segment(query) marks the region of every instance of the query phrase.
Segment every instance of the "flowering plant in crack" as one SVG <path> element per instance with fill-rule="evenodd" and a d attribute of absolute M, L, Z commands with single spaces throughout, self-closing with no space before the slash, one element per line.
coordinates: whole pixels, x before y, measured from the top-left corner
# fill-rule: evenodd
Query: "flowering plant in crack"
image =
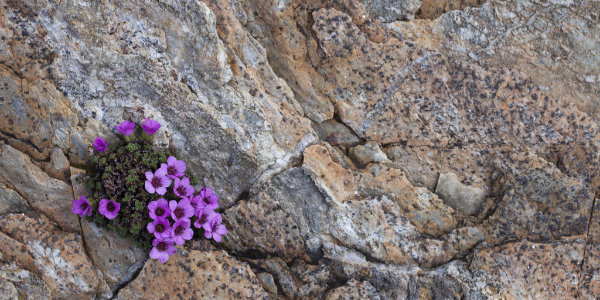
<path fill-rule="evenodd" d="M 163 264 L 170 256 L 178 252 L 174 245 L 183 245 L 187 241 L 203 236 L 217 242 L 221 242 L 221 236 L 227 233 L 218 209 L 218 197 L 209 187 L 202 187 L 197 191 L 198 179 L 190 174 L 184 161 L 177 159 L 170 150 L 158 149 L 153 146 L 152 137 L 161 127 L 160 123 L 148 118 L 139 126 L 130 121 L 124 121 L 116 128 L 123 136 L 122 141 L 109 143 L 102 137 L 95 138 L 94 144 L 93 166 L 89 170 L 89 179 L 85 182 L 92 195 L 73 200 L 72 212 L 97 224 L 117 232 L 122 236 L 133 239 L 140 247 L 149 251 L 150 258 L 159 260 Z"/>

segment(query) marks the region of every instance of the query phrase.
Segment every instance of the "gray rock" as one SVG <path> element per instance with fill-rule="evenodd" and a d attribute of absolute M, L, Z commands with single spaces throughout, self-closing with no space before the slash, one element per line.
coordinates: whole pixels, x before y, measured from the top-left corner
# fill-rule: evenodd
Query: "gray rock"
<path fill-rule="evenodd" d="M 373 142 L 369 142 L 364 145 L 359 145 L 354 147 L 349 150 L 349 156 L 353 158 L 359 165 L 365 165 L 369 163 L 391 163 L 391 162 L 385 153 L 381 149 L 378 143 Z"/>
<path fill-rule="evenodd" d="M 5 185 L 0 182 L 0 215 L 8 213 L 20 213 L 28 211 L 31 209 L 28 204 L 26 200 L 22 198 L 19 194 Z"/>
<path fill-rule="evenodd" d="M 51 155 L 50 162 L 48 166 L 48 173 L 53 176 L 57 178 L 64 178 L 68 177 L 69 173 L 70 164 L 63 152 L 60 148 L 56 147 L 53 151 Z"/>
<path fill-rule="evenodd" d="M 79 217 L 71 212 L 73 197 L 71 186 L 60 180 L 52 178 L 32 162 L 28 156 L 8 145 L 4 145 L 0 151 L 0 169 L 4 170 L 0 175 L 0 181 L 8 184 L 19 192 L 28 202 L 34 209 L 48 216 L 54 221 L 60 225 L 63 230 L 72 231 L 80 231 L 79 221 Z"/>
<path fill-rule="evenodd" d="M 446 204 L 466 215 L 474 215 L 478 213 L 481 207 L 485 195 L 483 190 L 479 188 L 465 185 L 460 182 L 455 173 L 448 173 L 444 174 L 440 174 L 435 192 Z"/>
<path fill-rule="evenodd" d="M 264 289 L 268 292 L 272 294 L 277 295 L 277 287 L 274 280 L 272 275 L 268 273 L 260 273 L 257 275 Z"/>
<path fill-rule="evenodd" d="M 85 220 L 81 221 L 82 234 L 85 241 L 86 250 L 95 266 L 99 268 L 104 274 L 104 279 L 113 293 L 120 285 L 131 280 L 136 273 L 142 268 L 147 258 L 147 253 L 136 246 L 134 241 L 125 238 L 119 237 L 117 233 L 97 226 Z"/>
<path fill-rule="evenodd" d="M 381 19 L 385 22 L 389 22 L 410 20 L 414 19 L 414 15 L 419 9 L 423 3 L 423 0 L 358 0 L 364 5 L 370 16 Z"/>

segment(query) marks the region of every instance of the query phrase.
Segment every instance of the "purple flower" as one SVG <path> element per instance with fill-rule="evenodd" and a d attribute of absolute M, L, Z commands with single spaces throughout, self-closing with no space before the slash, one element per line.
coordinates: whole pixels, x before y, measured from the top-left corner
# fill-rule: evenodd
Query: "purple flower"
<path fill-rule="evenodd" d="M 147 229 L 150 233 L 154 233 L 155 237 L 158 238 L 169 238 L 171 233 L 171 225 L 169 221 L 165 218 L 158 218 L 152 222 L 147 225 Z"/>
<path fill-rule="evenodd" d="M 193 207 L 195 211 L 195 215 L 197 215 L 202 212 L 202 211 L 206 205 L 202 200 L 202 197 L 199 195 L 195 195 L 197 196 L 190 196 L 189 198 L 191 206 Z"/>
<path fill-rule="evenodd" d="M 99 137 L 94 140 L 93 145 L 94 146 L 96 151 L 100 152 L 104 152 L 107 148 L 107 142 L 101 137 Z"/>
<path fill-rule="evenodd" d="M 196 215 L 198 219 L 194 222 L 194 226 L 197 228 L 201 228 L 205 224 L 212 219 L 216 217 L 217 213 L 216 213 L 212 210 L 208 208 L 209 209 L 200 209 L 198 210 Z"/>
<path fill-rule="evenodd" d="M 184 173 L 186 169 L 186 165 L 184 161 L 180 160 L 177 160 L 175 157 L 171 156 L 167 158 L 167 164 L 162 163 L 160 169 L 164 169 L 167 175 L 168 176 L 174 179 L 178 177 L 181 177 L 185 175 Z"/>
<path fill-rule="evenodd" d="M 186 240 L 188 240 L 192 239 L 193 235 L 193 230 L 190 228 L 191 222 L 189 219 L 180 219 L 174 223 L 171 233 L 172 238 L 176 245 L 182 245 L 184 244 Z"/>
<path fill-rule="evenodd" d="M 194 187 L 190 185 L 190 181 L 187 177 L 180 180 L 177 176 L 174 180 L 174 186 L 173 188 L 176 195 L 182 198 L 185 198 L 193 195 L 194 191 Z"/>
<path fill-rule="evenodd" d="M 154 220 L 160 218 L 167 218 L 171 213 L 168 202 L 163 198 L 161 198 L 156 201 L 151 201 L 148 205 L 149 212 L 149 216 Z"/>
<path fill-rule="evenodd" d="M 160 195 L 164 195 L 167 190 L 166 188 L 171 185 L 171 180 L 166 175 L 165 171 L 163 169 L 159 169 L 154 173 L 147 171 L 145 174 L 147 180 L 145 183 L 145 188 L 147 192 L 151 193 L 151 194 L 155 192 Z"/>
<path fill-rule="evenodd" d="M 153 247 L 149 254 L 150 258 L 159 260 L 163 264 L 167 261 L 170 256 L 176 253 L 177 249 L 173 245 L 173 241 L 169 238 L 156 238 L 152 243 Z"/>
<path fill-rule="evenodd" d="M 204 201 L 205 207 L 209 207 L 214 210 L 215 209 L 219 207 L 218 201 L 218 197 L 210 188 L 204 187 L 200 190 L 198 196 L 200 196 L 202 201 L 203 203 Z"/>
<path fill-rule="evenodd" d="M 220 242 L 221 240 L 221 236 L 227 233 L 225 226 L 221 224 L 222 222 L 222 218 L 220 214 L 215 213 L 215 215 L 208 222 L 204 223 L 203 227 L 205 231 L 205 237 L 208 239 L 213 238 L 216 242 Z"/>
<path fill-rule="evenodd" d="M 181 219 L 187 219 L 191 218 L 194 214 L 195 212 L 193 206 L 191 206 L 190 201 L 187 199 L 182 199 L 178 202 L 172 199 L 169 203 L 169 206 L 171 210 L 171 216 L 173 220 L 177 221 Z"/>
<path fill-rule="evenodd" d="M 123 135 L 128 136 L 129 136 L 134 133 L 135 125 L 135 123 L 126 120 L 122 122 L 121 125 L 116 127 L 116 129 L 120 131 Z"/>
<path fill-rule="evenodd" d="M 144 122 L 141 125 L 145 133 L 146 133 L 149 135 L 151 135 L 155 133 L 161 126 L 159 122 L 146 118 Z"/>
<path fill-rule="evenodd" d="M 72 213 L 77 214 L 81 217 L 83 218 L 85 215 L 90 216 L 92 215 L 92 210 L 91 206 L 86 197 L 82 195 L 79 199 L 77 199 L 73 200 L 72 207 Z"/>
<path fill-rule="evenodd" d="M 100 214 L 104 216 L 108 219 L 112 219 L 116 217 L 120 209 L 120 203 L 118 203 L 112 200 L 102 199 L 100 201 L 98 210 Z"/>

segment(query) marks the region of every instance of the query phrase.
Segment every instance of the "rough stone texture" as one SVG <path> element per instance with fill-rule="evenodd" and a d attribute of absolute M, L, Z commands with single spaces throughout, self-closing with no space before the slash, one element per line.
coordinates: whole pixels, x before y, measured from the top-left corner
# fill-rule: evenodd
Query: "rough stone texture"
<path fill-rule="evenodd" d="M 54 177 L 62 179 L 63 178 L 67 178 L 70 174 L 70 165 L 68 160 L 60 148 L 55 148 L 52 153 L 50 159 L 47 169 L 47 173 Z"/>
<path fill-rule="evenodd" d="M 95 266 L 103 272 L 105 281 L 110 287 L 113 292 L 122 284 L 130 281 L 133 277 L 143 266 L 148 254 L 136 246 L 134 241 L 119 237 L 117 233 L 99 227 L 82 219 L 81 224 L 82 232 L 85 242 L 86 250 Z"/>
<path fill-rule="evenodd" d="M 26 200 L 21 197 L 18 193 L 11 189 L 10 189 L 4 184 L 0 183 L 0 215 L 10 213 L 22 213 L 31 210 Z"/>
<path fill-rule="evenodd" d="M 478 213 L 481 207 L 482 202 L 485 195 L 483 190 L 479 188 L 464 185 L 458 180 L 456 174 L 452 173 L 446 173 L 444 174 L 440 174 L 435 192 L 446 204 L 466 215 L 474 215 Z"/>
<path fill-rule="evenodd" d="M 391 162 L 387 157 L 385 153 L 383 153 L 378 144 L 374 143 L 368 143 L 364 145 L 359 145 L 354 147 L 349 150 L 349 156 L 355 160 L 357 164 L 361 165 L 365 165 L 369 163 L 387 163 Z"/>
<path fill-rule="evenodd" d="M 265 293 L 254 275 L 247 285 L 262 297 L 315 299 L 364 291 L 381 299 L 598 298 L 598 246 L 600 242 L 600 202 L 594 200 L 600 189 L 599 135 L 599 1 L 403 0 L 183 0 L 84 1 L 5 0 L 0 9 L 0 213 L 43 213 L 66 230 L 79 230 L 79 220 L 69 212 L 72 198 L 85 192 L 77 186 L 77 169 L 60 176 L 70 166 L 87 162 L 94 137 L 105 136 L 111 145 L 119 141 L 114 127 L 123 120 L 157 119 L 164 126 L 154 139 L 158 147 L 171 147 L 197 176 L 218 193 L 229 232 L 222 244 L 196 241 L 163 266 L 151 260 L 131 283 L 126 284 L 139 254 L 113 264 L 110 255 L 129 248 L 84 224 L 84 237 L 92 263 L 105 274 L 87 283 L 97 297 L 110 297 L 116 287 L 126 283 L 118 296 L 125 298 L 162 279 L 157 271 L 168 267 L 180 282 L 199 282 L 213 271 L 189 272 L 182 266 L 189 257 L 206 258 L 225 274 L 231 265 L 260 275 Z M 4 260 L 0 266 L 0 289 L 10 296 L 44 298 L 58 289 L 45 276 Z M 477 188 L 476 205 L 461 207 L 434 193 L 449 172 L 462 189 Z M 211 281 L 213 287 L 236 287 L 236 276 Z M 509 262 L 516 267 L 505 272 L 496 265 Z M 66 232 L 51 230 L 61 241 Z M 539 292 L 564 280 L 567 284 Z M 540 253 L 526 247 L 544 247 Z"/>
<path fill-rule="evenodd" d="M 336 288 L 328 293 L 325 299 L 330 300 L 355 299 L 370 299 L 379 300 L 380 298 L 375 289 L 371 285 L 368 281 L 361 282 L 351 279 L 347 284 L 341 287 Z"/>
<path fill-rule="evenodd" d="M 471 272 L 482 272 L 497 278 L 501 284 L 498 293 L 517 299 L 530 297 L 536 299 L 567 298 L 571 299 L 577 296 L 579 283 L 582 273 L 581 266 L 585 244 L 579 242 L 543 244 L 525 241 L 523 242 L 510 243 L 499 247 L 481 250 L 476 252 L 470 266 Z"/>
<path fill-rule="evenodd" d="M 221 251 L 213 251 L 203 252 L 192 250 L 183 252 L 171 257 L 164 265 L 155 260 L 148 260 L 138 277 L 124 288 L 120 290 L 117 299 L 153 299 L 175 297 L 190 299 L 268 299 L 258 279 L 247 264 L 241 263 Z"/>
<path fill-rule="evenodd" d="M 66 298 L 93 299 L 99 294 L 102 277 L 85 253 L 81 238 L 78 234 L 62 232 L 46 218 L 42 216 L 28 216 L 21 214 L 9 214 L 0 217 L 0 241 L 4 246 L 0 250 L 4 266 L 1 274 L 12 273 L 9 268 L 14 265 L 16 269 L 22 269 L 32 273 L 24 272 L 20 275 L 14 274 L 14 278 L 1 276 L 10 281 L 15 280 L 19 285 L 21 280 L 25 286 L 30 285 L 38 279 L 42 279 L 33 285 L 40 293 L 44 291 L 47 285 L 53 298 Z"/>
<path fill-rule="evenodd" d="M 34 164 L 28 156 L 9 145 L 4 145 L 0 150 L 0 169 L 4 170 L 0 175 L 0 181 L 15 190 L 24 198 L 25 198 L 32 208 L 48 216 L 65 230 L 74 231 L 80 231 L 78 216 L 71 213 L 71 209 L 73 198 L 72 188 L 67 183 L 50 177 Z"/>
<path fill-rule="evenodd" d="M 303 167 L 310 173 L 314 180 L 329 197 L 338 205 L 348 201 L 383 195 L 391 197 L 400 206 L 420 232 L 436 236 L 451 230 L 457 225 L 453 215 L 453 209 L 447 206 L 435 195 L 426 190 L 415 189 L 406 178 L 401 170 L 377 164 L 371 164 L 359 170 L 344 166 L 335 162 L 330 154 L 332 150 L 322 145 L 315 145 L 305 149 Z"/>
<path fill-rule="evenodd" d="M 249 201 L 241 201 L 235 206 L 227 210 L 223 216 L 228 227 L 231 228 L 228 233 L 224 238 L 224 244 L 229 248 L 241 252 L 249 250 L 256 250 L 290 260 L 304 256 L 304 243 L 297 226 L 289 215 L 285 212 L 265 194 L 259 194 L 256 199 Z"/>

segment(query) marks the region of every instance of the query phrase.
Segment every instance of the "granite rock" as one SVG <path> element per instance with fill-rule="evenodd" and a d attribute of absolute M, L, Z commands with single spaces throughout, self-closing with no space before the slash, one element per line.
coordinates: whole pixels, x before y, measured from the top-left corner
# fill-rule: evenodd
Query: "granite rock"
<path fill-rule="evenodd" d="M 9 188 L 5 184 L 0 183 L 0 215 L 8 213 L 21 213 L 26 212 L 31 210 L 26 200 L 21 197 L 17 192 Z"/>
<path fill-rule="evenodd" d="M 116 299 L 142 299 L 167 297 L 179 297 L 189 299 L 209 298 L 246 299 L 267 299 L 267 295 L 261 285 L 259 280 L 248 265 L 240 262 L 221 251 L 214 251 L 202 252 L 193 250 L 187 251 L 180 250 L 177 255 L 172 256 L 164 265 L 155 260 L 148 260 L 135 280 L 119 291 Z"/>
<path fill-rule="evenodd" d="M 30 216 L 19 214 L 7 214 L 0 217 L 0 238 L 5 246 L 0 251 L 4 267 L 1 273 L 6 279 L 17 284 L 23 284 L 24 288 L 20 293 L 30 289 L 45 294 L 48 289 L 52 298 L 67 298 L 94 299 L 100 292 L 103 283 L 101 274 L 86 255 L 82 240 L 79 234 L 63 232 L 46 218 L 38 215 Z M 10 269 L 21 273 L 10 275 L 16 277 L 5 277 L 12 273 Z M 27 272 L 18 271 L 19 269 L 26 270 Z"/>
<path fill-rule="evenodd" d="M 483 190 L 479 188 L 465 185 L 458 180 L 456 174 L 452 173 L 447 173 L 443 174 L 440 174 L 435 192 L 446 204 L 466 215 L 474 215 L 478 213 L 485 196 Z"/>
<path fill-rule="evenodd" d="M 8 145 L 4 145 L 0 150 L 0 169 L 6 170 L 0 174 L 0 181 L 18 192 L 29 204 L 33 209 L 46 215 L 59 224 L 63 230 L 74 231 L 80 231 L 78 216 L 71 213 L 71 209 L 73 198 L 72 187 L 63 181 L 52 178 L 31 161 L 29 157 L 23 153 Z"/>
<path fill-rule="evenodd" d="M 470 266 L 472 272 L 486 274 L 498 279 L 500 285 L 493 288 L 497 294 L 516 299 L 529 298 L 560 298 L 564 299 L 577 297 L 579 282 L 581 278 L 581 267 L 585 245 L 579 241 L 565 242 L 558 242 L 547 244 L 524 241 L 511 243 L 492 248 L 476 251 Z"/>

